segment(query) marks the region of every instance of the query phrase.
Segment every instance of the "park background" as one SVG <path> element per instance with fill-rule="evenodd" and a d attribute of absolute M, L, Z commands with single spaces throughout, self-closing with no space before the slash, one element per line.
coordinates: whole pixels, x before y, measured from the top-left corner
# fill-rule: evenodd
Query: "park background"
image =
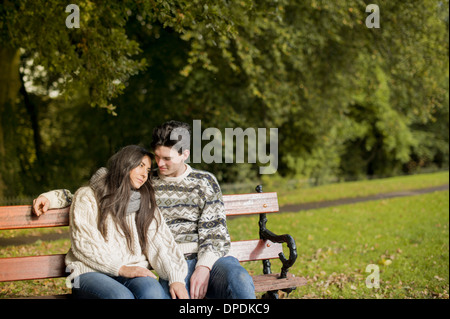
<path fill-rule="evenodd" d="M 0 205 L 29 204 L 32 198 L 48 189 L 65 188 L 74 191 L 88 180 L 92 173 L 123 145 L 139 144 L 149 148 L 153 127 L 167 120 L 202 121 L 202 129 L 213 127 L 223 132 L 227 128 L 278 128 L 278 172 L 272 175 L 259 176 L 260 163 L 250 164 L 200 163 L 193 166 L 214 172 L 226 192 L 248 192 L 261 182 L 268 189 L 300 199 L 308 192 L 302 189 L 314 186 L 326 193 L 330 191 L 325 184 L 338 183 L 335 192 L 342 187 L 342 182 L 357 181 L 371 185 L 367 180 L 436 172 L 435 185 L 448 181 L 449 150 L 448 41 L 449 1 L 378 1 L 380 28 L 368 28 L 366 20 L 372 12 L 366 12 L 367 2 L 356 0 L 343 1 L 295 0 L 239 1 L 179 0 L 155 1 L 0 1 Z M 405 295 L 371 291 L 366 297 L 433 297 L 448 298 L 448 206 L 448 191 L 419 205 L 415 202 L 407 204 L 421 212 L 434 206 L 435 224 L 440 224 L 436 253 L 443 270 L 429 277 L 437 282 L 434 290 L 407 284 L 413 292 Z M 297 241 L 310 243 L 331 227 L 314 228 L 323 221 L 314 220 L 304 232 L 296 214 L 288 226 L 297 225 Z M 335 239 L 324 236 L 328 246 L 305 247 L 312 251 L 307 260 L 318 260 L 347 249 L 328 245 Z M 80 28 L 68 28 L 66 6 L 72 3 L 79 6 Z M 346 293 L 323 290 L 308 292 L 312 297 L 354 297 L 353 281 Z M 397 247 L 386 254 L 386 248 L 369 262 L 379 263 L 406 249 Z M 311 270 L 310 278 L 329 278 L 333 272 L 320 263 L 321 269 Z M 432 248 L 423 248 L 410 254 L 422 259 Z M 411 236 L 417 225 L 413 223 L 398 236 Z M 379 243 L 369 243 L 365 250 L 377 251 Z M 338 228 L 336 236 L 343 236 L 346 228 Z M 420 178 L 414 187 L 427 186 Z M 355 226 L 361 229 L 368 223 L 360 222 Z M 436 227 L 430 225 L 429 231 L 435 235 Z"/>

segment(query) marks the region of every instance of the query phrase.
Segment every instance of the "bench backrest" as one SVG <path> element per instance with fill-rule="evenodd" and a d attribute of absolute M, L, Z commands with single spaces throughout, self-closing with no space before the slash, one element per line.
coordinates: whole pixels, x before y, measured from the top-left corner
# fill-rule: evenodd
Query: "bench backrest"
<path fill-rule="evenodd" d="M 35 228 L 69 226 L 69 211 L 70 207 L 49 210 L 46 214 L 39 217 L 31 213 L 31 206 L 27 205 L 19 206 L 0 206 L 0 230 L 12 229 Z M 279 209 L 277 197 L 277 193 L 255 193 L 249 194 L 223 195 L 225 210 L 227 216 L 245 215 L 278 212 Z"/>
<path fill-rule="evenodd" d="M 61 277 L 65 276 L 66 272 L 64 260 L 65 254 L 58 254 L 54 255 L 0 258 L 0 282 L 7 281 L 37 279 Z M 13 229 L 55 227 L 69 226 L 69 207 L 50 210 L 45 214 L 39 217 L 35 216 L 31 211 L 31 206 L 27 205 L 20 206 L 6 206 L 0 207 L 0 230 Z M 250 194 L 223 195 L 226 216 L 234 216 L 256 214 L 273 213 L 279 211 L 278 201 L 276 193 L 254 193 Z M 246 261 L 271 259 L 278 258 L 281 251 L 282 253 L 282 244 L 269 241 L 270 240 L 255 240 L 235 241 L 231 243 L 230 255 L 234 256 L 242 262 Z"/>

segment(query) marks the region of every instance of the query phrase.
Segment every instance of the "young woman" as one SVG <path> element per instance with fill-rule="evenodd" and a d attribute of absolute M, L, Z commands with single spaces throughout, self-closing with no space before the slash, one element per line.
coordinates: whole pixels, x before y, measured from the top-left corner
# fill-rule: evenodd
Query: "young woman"
<path fill-rule="evenodd" d="M 156 204 L 153 188 L 149 176 L 151 165 L 151 155 L 143 148 L 136 146 L 126 146 L 108 160 L 107 172 L 88 187 L 82 187 L 75 193 L 70 211 L 71 248 L 66 257 L 66 265 L 71 272 L 67 282 L 75 297 L 84 298 L 119 299 L 189 298 L 185 286 L 185 278 L 187 274 L 187 264 Z M 165 293 L 155 275 L 149 270 L 150 264 L 160 277 L 170 282 L 170 297 Z"/>

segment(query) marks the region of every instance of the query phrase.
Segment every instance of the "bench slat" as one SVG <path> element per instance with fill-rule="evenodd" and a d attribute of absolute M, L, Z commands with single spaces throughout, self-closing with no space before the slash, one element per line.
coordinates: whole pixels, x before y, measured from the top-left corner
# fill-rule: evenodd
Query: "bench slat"
<path fill-rule="evenodd" d="M 69 208 L 55 209 L 50 210 L 45 214 L 39 217 L 32 214 L 30 205 L 22 205 L 20 206 L 8 206 L 0 207 L 0 230 L 11 229 L 31 228 L 50 227 L 54 227 L 69 226 Z"/>
<path fill-rule="evenodd" d="M 0 230 L 11 229 L 32 228 L 69 226 L 69 207 L 58 209 L 53 209 L 39 217 L 32 214 L 30 205 L 22 205 L 18 206 L 6 206 L 0 207 Z M 279 208 L 277 198 L 277 193 L 259 193 L 232 195 L 223 195 L 225 209 L 227 216 L 232 216 L 253 214 L 278 212 Z"/>
<path fill-rule="evenodd" d="M 64 263 L 65 254 L 59 254 L 55 255 L 32 256 L 24 257 L 16 257 L 0 258 L 0 282 L 5 281 L 12 281 L 36 279 L 53 278 L 65 276 L 65 261 Z"/>
<path fill-rule="evenodd" d="M 255 292 L 263 292 L 275 290 L 279 290 L 289 288 L 303 286 L 307 284 L 307 279 L 303 277 L 294 277 L 292 274 L 288 273 L 287 278 L 279 279 L 279 274 L 274 274 L 260 275 L 252 276 L 254 282 L 255 288 Z"/>
<path fill-rule="evenodd" d="M 251 276 L 254 282 L 255 288 L 256 293 L 269 291 L 274 290 L 280 290 L 288 288 L 297 287 L 303 286 L 307 284 L 307 279 L 303 277 L 294 277 L 292 274 L 288 273 L 287 279 L 279 279 L 279 274 L 257 275 Z M 66 294 L 64 295 L 47 296 L 29 297 L 25 297 L 28 299 L 32 299 L 36 298 L 43 299 L 66 299 L 70 298 L 71 294 Z"/>
<path fill-rule="evenodd" d="M 278 254 L 283 251 L 282 243 L 274 243 L 269 240 L 246 240 L 242 241 L 231 242 L 231 246 L 230 251 L 228 255 L 234 256 L 241 262 L 279 258 Z"/>
<path fill-rule="evenodd" d="M 269 193 L 254 193 L 248 194 L 226 195 L 223 196 L 224 203 L 225 209 L 227 216 L 240 215 L 252 214 L 269 213 L 278 212 L 279 210 L 278 201 L 276 192 L 271 192 Z"/>
<path fill-rule="evenodd" d="M 256 275 L 252 276 L 254 282 L 255 288 L 256 293 L 269 291 L 274 290 L 280 290 L 288 288 L 297 287 L 303 286 L 307 284 L 307 279 L 303 277 L 294 277 L 292 274 L 288 273 L 287 279 L 278 279 L 279 274 L 260 275 Z M 70 298 L 71 294 L 66 294 L 64 295 L 47 296 L 29 297 L 25 297 L 28 299 L 32 299 L 36 298 L 41 299 L 66 299 Z"/>
<path fill-rule="evenodd" d="M 0 282 L 5 281 L 12 281 L 50 278 L 61 277 L 65 276 L 65 254 L 58 254 L 54 255 L 33 256 L 21 257 L 14 257 L 0 258 Z M 243 241 L 232 242 L 229 255 L 236 257 L 239 261 L 243 262 L 251 260 L 258 260 L 278 258 L 278 254 L 282 251 L 282 244 L 274 243 L 270 241 L 256 240 L 247 240 Z"/>

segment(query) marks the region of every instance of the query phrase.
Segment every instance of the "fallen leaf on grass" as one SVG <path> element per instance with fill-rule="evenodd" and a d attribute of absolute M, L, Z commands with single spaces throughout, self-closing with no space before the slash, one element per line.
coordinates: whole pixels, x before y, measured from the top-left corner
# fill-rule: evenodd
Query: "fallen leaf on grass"
<path fill-rule="evenodd" d="M 380 264 L 385 266 L 389 266 L 392 262 L 392 260 L 388 259 L 384 259 L 384 258 L 380 260 L 379 263 Z"/>

